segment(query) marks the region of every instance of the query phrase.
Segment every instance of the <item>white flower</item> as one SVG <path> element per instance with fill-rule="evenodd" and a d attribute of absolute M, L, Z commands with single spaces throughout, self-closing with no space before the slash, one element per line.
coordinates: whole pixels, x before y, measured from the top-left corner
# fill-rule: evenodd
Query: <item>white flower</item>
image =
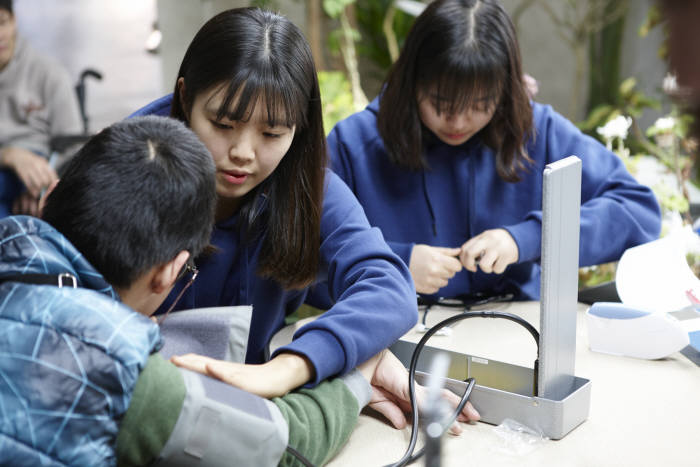
<path fill-rule="evenodd" d="M 597 132 L 607 141 L 610 141 L 615 138 L 626 139 L 630 127 L 632 123 L 631 117 L 619 116 L 614 119 L 609 121 L 603 126 L 597 128 Z"/>
<path fill-rule="evenodd" d="M 667 117 L 658 118 L 654 124 L 654 125 L 660 132 L 664 132 L 672 130 L 675 127 L 676 121 L 674 117 L 669 116 Z"/>
<path fill-rule="evenodd" d="M 675 75 L 668 73 L 664 78 L 662 84 L 662 88 L 665 93 L 670 94 L 675 93 L 678 89 L 677 81 Z"/>
<path fill-rule="evenodd" d="M 667 211 L 662 217 L 662 229 L 669 234 L 680 232 L 684 229 L 684 223 L 682 217 L 678 211 Z"/>

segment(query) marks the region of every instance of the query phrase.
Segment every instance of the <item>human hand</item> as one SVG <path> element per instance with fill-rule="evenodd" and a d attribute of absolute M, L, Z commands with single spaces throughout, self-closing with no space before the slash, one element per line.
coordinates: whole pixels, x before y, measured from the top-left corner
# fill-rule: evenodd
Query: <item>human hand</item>
<path fill-rule="evenodd" d="M 369 406 L 386 417 L 395 428 L 402 429 L 408 424 L 405 413 L 410 412 L 410 402 L 408 378 L 408 372 L 400 361 L 389 350 L 385 350 L 368 361 L 369 367 L 358 366 L 358 368 L 367 379 L 366 370 L 373 369 L 369 380 L 372 387 L 372 395 Z M 456 420 L 464 422 L 480 420 L 480 415 L 468 401 Z M 427 388 L 416 383 L 416 397 L 420 413 L 427 398 Z M 453 409 L 459 405 L 460 397 L 448 390 L 443 388 L 442 397 L 447 400 Z M 454 423 L 450 430 L 454 434 L 461 434 L 462 428 L 458 423 Z"/>
<path fill-rule="evenodd" d="M 499 274 L 503 273 L 507 266 L 517 261 L 519 253 L 517 245 L 515 241 L 508 231 L 504 229 L 493 229 L 487 230 L 472 238 L 462 245 L 460 256 L 460 261 L 467 271 L 476 272 L 477 266 L 485 273 L 495 273 Z"/>
<path fill-rule="evenodd" d="M 461 252 L 460 248 L 451 248 L 437 247 L 421 244 L 415 244 L 412 250 L 409 262 L 409 269 L 418 293 L 431 294 L 435 293 L 441 288 L 447 285 L 448 281 L 459 271 L 463 268 L 457 257 Z"/>
<path fill-rule="evenodd" d="M 306 383 L 313 375 L 313 369 L 309 361 L 305 357 L 289 353 L 283 353 L 263 364 L 243 364 L 219 360 L 196 354 L 189 354 L 171 357 L 170 361 L 177 366 L 207 375 L 264 398 L 281 397 L 291 390 Z"/>
<path fill-rule="evenodd" d="M 30 195 L 38 200 L 41 190 L 47 187 L 58 178 L 57 174 L 45 158 L 25 149 L 17 147 L 6 147 L 0 154 L 0 166 L 4 166 L 12 169 L 25 186 Z"/>
<path fill-rule="evenodd" d="M 13 204 L 12 213 L 15 215 L 28 215 L 32 216 L 39 217 L 40 213 L 39 200 L 30 194 L 29 192 L 25 191 L 19 196 L 14 200 Z"/>

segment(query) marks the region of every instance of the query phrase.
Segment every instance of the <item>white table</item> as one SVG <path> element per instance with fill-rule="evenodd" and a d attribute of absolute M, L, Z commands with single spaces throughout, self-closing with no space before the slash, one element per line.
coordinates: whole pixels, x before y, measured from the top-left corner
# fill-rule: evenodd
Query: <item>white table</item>
<path fill-rule="evenodd" d="M 517 446 L 506 442 L 496 434 L 494 426 L 484 423 L 463 425 L 464 431 L 460 437 L 445 435 L 442 466 L 555 466 L 560 467 L 637 466 L 671 467 L 700 466 L 700 368 L 679 352 L 665 359 L 653 361 L 607 355 L 590 351 L 584 314 L 587 307 L 581 303 L 578 309 L 576 375 L 591 380 L 592 386 L 589 416 L 587 420 L 559 441 L 543 440 L 527 454 L 516 454 Z M 449 336 L 433 336 L 428 345 L 531 367 L 535 357 L 536 346 L 530 334 L 516 324 L 505 320 L 469 319 L 460 322 Z M 333 467 L 352 466 L 368 467 L 388 464 L 399 460 L 408 444 L 411 429 L 396 430 L 374 416 L 363 414 L 347 445 L 328 465 Z M 520 315 L 539 328 L 539 304 L 535 302 L 516 302 L 504 305 L 506 311 Z M 429 312 L 427 321 L 429 325 L 453 315 L 454 311 L 433 309 Z M 424 335 L 413 330 L 402 339 L 417 342 Z"/>

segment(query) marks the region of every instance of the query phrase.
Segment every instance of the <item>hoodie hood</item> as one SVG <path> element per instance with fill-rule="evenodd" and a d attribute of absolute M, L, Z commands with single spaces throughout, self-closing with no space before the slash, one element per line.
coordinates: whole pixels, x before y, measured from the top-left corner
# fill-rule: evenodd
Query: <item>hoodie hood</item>
<path fill-rule="evenodd" d="M 379 101 L 381 97 L 381 93 L 380 95 L 376 97 L 367 105 L 366 109 L 373 113 L 375 116 L 378 115 L 379 107 Z"/>
<path fill-rule="evenodd" d="M 39 219 L 27 216 L 13 216 L 0 220 L 0 227 L 0 278 L 11 275 L 24 274 L 53 274 L 68 273 L 76 277 L 79 287 L 90 289 L 100 292 L 118 301 L 120 299 L 112 287 L 106 282 L 102 276 L 64 236 L 49 224 Z"/>

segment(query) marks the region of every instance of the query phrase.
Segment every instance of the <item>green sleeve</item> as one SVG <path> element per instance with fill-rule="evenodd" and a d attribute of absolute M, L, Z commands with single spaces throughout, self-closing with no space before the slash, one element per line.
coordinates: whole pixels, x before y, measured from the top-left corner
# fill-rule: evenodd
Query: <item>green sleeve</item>
<path fill-rule="evenodd" d="M 179 417 L 186 393 L 184 381 L 178 369 L 171 363 L 163 359 L 161 355 L 157 353 L 151 355 L 136 384 L 129 407 L 122 421 L 117 438 L 117 465 L 122 466 L 135 466 L 146 465 L 152 462 L 162 450 L 170 435 Z"/>
<path fill-rule="evenodd" d="M 300 453 L 314 465 L 322 465 L 329 461 L 347 441 L 357 422 L 360 409 L 357 398 L 340 378 L 318 384 L 314 389 L 302 389 L 273 400 L 281 412 L 289 427 L 289 445 Z M 302 465 L 287 451 L 279 462 L 281 466 Z"/>

